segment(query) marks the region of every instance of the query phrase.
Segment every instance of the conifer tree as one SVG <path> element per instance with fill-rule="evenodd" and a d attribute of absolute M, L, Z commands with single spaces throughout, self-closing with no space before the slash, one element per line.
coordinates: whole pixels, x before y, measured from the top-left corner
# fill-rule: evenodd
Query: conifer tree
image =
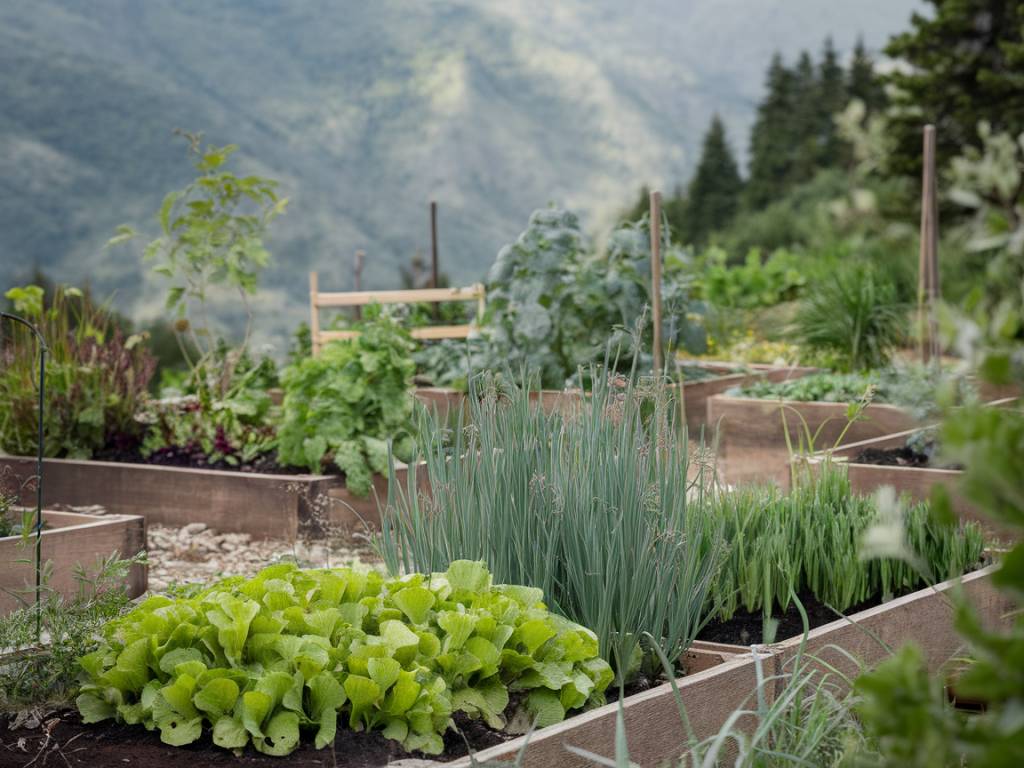
<path fill-rule="evenodd" d="M 857 99 L 863 102 L 869 114 L 875 113 L 885 108 L 887 99 L 881 79 L 875 71 L 875 65 L 873 60 L 866 50 L 862 37 L 858 39 L 855 45 L 848 75 L 846 88 L 849 100 Z"/>
<path fill-rule="evenodd" d="M 848 101 L 844 71 L 830 37 L 825 40 L 821 61 L 819 65 L 817 89 L 818 94 L 817 115 L 821 136 L 818 163 L 820 167 L 833 167 L 844 163 L 848 153 L 848 149 L 839 134 L 833 117 L 843 110 Z"/>
<path fill-rule="evenodd" d="M 892 159 L 893 170 L 916 176 L 920 173 L 921 128 L 924 123 L 936 124 L 938 161 L 941 166 L 960 152 L 964 144 L 978 145 L 977 124 L 986 119 L 996 131 L 1008 130 L 1016 134 L 1024 128 L 1024 73 L 1019 65 L 1024 64 L 1024 4 L 1019 0 L 928 0 L 935 8 L 930 14 L 913 14 L 911 30 L 893 37 L 886 48 L 886 54 L 911 65 L 894 71 L 887 79 L 894 87 L 893 105 L 900 108 L 890 122 L 897 148 Z"/>
<path fill-rule="evenodd" d="M 755 210 L 762 208 L 777 197 L 789 174 L 793 137 L 791 126 L 791 117 L 794 106 L 795 75 L 786 68 L 780 55 L 776 53 L 773 57 L 767 75 L 767 94 L 759 105 L 750 138 L 749 180 L 746 187 L 745 198 L 748 207 Z"/>
<path fill-rule="evenodd" d="M 720 229 L 729 223 L 738 209 L 743 185 L 737 164 L 727 140 L 725 128 L 719 116 L 715 114 L 704 137 L 701 156 L 694 176 L 689 185 L 684 217 L 683 236 L 690 243 L 701 245 L 705 243 L 709 234 Z"/>

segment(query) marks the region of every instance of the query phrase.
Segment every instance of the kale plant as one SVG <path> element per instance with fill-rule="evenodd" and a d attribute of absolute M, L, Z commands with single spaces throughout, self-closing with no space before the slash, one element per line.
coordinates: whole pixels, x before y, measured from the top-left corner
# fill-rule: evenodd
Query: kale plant
<path fill-rule="evenodd" d="M 474 370 L 499 370 L 526 371 L 539 377 L 543 387 L 561 389 L 580 366 L 602 361 L 609 349 L 622 360 L 631 360 L 635 345 L 632 330 L 650 301 L 650 257 L 648 227 L 645 222 L 623 226 L 611 235 L 605 254 L 592 253 L 574 213 L 552 208 L 534 211 L 523 234 L 500 251 L 488 275 L 487 308 L 481 335 L 486 343 L 477 355 L 470 349 L 470 367 Z M 689 298 L 687 281 L 676 271 L 674 279 L 662 281 L 666 342 L 668 348 L 685 344 L 700 352 L 704 337 Z M 645 327 L 639 338 L 650 349 L 651 326 L 648 312 Z"/>

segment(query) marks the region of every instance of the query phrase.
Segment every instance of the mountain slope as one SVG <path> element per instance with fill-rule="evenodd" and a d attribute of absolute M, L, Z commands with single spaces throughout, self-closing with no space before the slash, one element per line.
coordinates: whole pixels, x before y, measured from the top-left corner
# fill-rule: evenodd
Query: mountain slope
<path fill-rule="evenodd" d="M 861 31 L 873 47 L 904 25 L 914 2 L 870 0 L 848 5 L 809 0 L 657 0 L 632 6 L 607 0 L 492 2 L 447 0 L 353 2 L 256 0 L 181 0 L 173 4 L 124 0 L 7 0 L 0 13 L 0 286 L 39 265 L 64 282 L 90 280 L 102 293 L 116 290 L 120 307 L 139 316 L 155 313 L 161 287 L 138 261 L 138 247 L 102 250 L 115 225 L 126 221 L 152 231 L 152 216 L 165 192 L 190 178 L 185 146 L 172 129 L 202 130 L 211 143 L 239 143 L 242 168 L 278 178 L 293 204 L 269 243 L 278 258 L 260 306 L 275 316 L 262 329 L 277 337 L 305 315 L 305 273 L 317 267 L 327 288 L 349 288 L 351 252 L 360 247 L 368 252 L 367 283 L 397 286 L 397 265 L 428 244 L 426 201 L 440 201 L 442 266 L 458 282 L 479 279 L 499 247 L 520 232 L 530 211 L 552 200 L 577 208 L 593 226 L 604 225 L 644 181 L 666 186 L 686 179 L 711 112 L 720 110 L 741 153 L 768 57 L 776 47 L 793 56 L 798 47 L 816 48 L 830 31 L 844 50 Z"/>

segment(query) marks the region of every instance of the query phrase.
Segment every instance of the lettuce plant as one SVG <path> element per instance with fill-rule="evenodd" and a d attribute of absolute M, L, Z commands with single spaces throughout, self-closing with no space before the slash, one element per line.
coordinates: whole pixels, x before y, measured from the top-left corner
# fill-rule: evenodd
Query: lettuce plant
<path fill-rule="evenodd" d="M 152 597 L 130 613 L 106 625 L 99 649 L 80 658 L 85 678 L 76 703 L 86 723 L 110 718 L 159 730 L 163 742 L 179 746 L 194 742 L 208 729 L 216 746 L 239 751 L 250 743 L 260 752 L 281 756 L 296 749 L 303 731 L 312 732 L 317 749 L 333 742 L 338 725 L 356 730 L 379 730 L 408 749 L 439 755 L 443 750 L 442 736 L 456 711 L 484 720 L 493 728 L 508 727 L 507 713 L 544 726 L 564 719 L 567 711 L 602 702 L 613 672 L 598 655 L 598 640 L 592 631 L 547 611 L 540 588 L 495 584 L 482 562 L 456 561 L 443 573 L 409 575 L 393 579 L 349 569 L 301 570 L 291 564 L 272 565 L 250 580 L 230 578 L 190 598 Z M 519 714 L 508 705 L 515 692 Z"/>
<path fill-rule="evenodd" d="M 387 441 L 392 440 L 399 457 L 407 457 L 412 447 L 411 429 L 414 400 L 410 393 L 415 366 L 411 358 L 411 342 L 407 334 L 390 318 L 382 316 L 363 325 L 362 334 L 354 339 L 327 344 L 318 357 L 303 359 L 285 370 L 281 379 L 285 390 L 283 423 L 279 432 L 278 456 L 282 463 L 307 468 L 316 474 L 331 464 L 344 473 L 348 489 L 362 497 L 369 493 L 373 473 L 387 472 L 388 452 Z"/>

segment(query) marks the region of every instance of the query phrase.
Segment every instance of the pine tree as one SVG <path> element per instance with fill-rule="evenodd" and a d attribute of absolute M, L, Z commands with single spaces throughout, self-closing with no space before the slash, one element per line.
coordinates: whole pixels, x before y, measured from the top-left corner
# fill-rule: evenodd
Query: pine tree
<path fill-rule="evenodd" d="M 819 104 L 820 98 L 819 82 L 811 56 L 807 51 L 803 51 L 798 59 L 794 74 L 794 90 L 793 109 L 789 116 L 791 124 L 790 162 L 786 180 L 787 187 L 809 180 L 818 169 L 821 154 L 822 116 Z"/>
<path fill-rule="evenodd" d="M 869 114 L 878 112 L 885 108 L 887 101 L 882 81 L 875 71 L 874 61 L 868 53 L 864 45 L 862 37 L 857 39 L 848 75 L 846 88 L 849 100 L 857 99 L 864 103 Z"/>
<path fill-rule="evenodd" d="M 888 56 L 906 61 L 911 67 L 896 70 L 886 79 L 895 87 L 894 106 L 907 108 L 897 111 L 890 124 L 898 146 L 892 160 L 894 170 L 917 176 L 920 168 L 922 124 L 936 124 L 938 160 L 941 166 L 960 152 L 964 144 L 978 144 L 977 123 L 985 119 L 997 130 L 1008 130 L 1017 133 L 1024 129 L 1024 73 L 1019 66 L 1024 58 L 1024 4 L 1019 0 L 928 0 L 935 7 L 931 14 L 913 14 L 912 29 L 891 39 L 886 49 Z"/>
<path fill-rule="evenodd" d="M 694 176 L 689 186 L 684 218 L 683 235 L 688 242 L 699 245 L 705 244 L 709 234 L 722 228 L 730 222 L 738 209 L 743 185 L 737 164 L 727 140 L 725 128 L 719 116 L 715 114 L 704 137 L 701 156 Z"/>
<path fill-rule="evenodd" d="M 849 150 L 837 131 L 834 116 L 843 110 L 848 101 L 845 79 L 845 74 L 830 36 L 825 41 L 821 60 L 818 70 L 818 118 L 821 135 L 818 161 L 819 167 L 834 167 L 845 163 Z"/>
<path fill-rule="evenodd" d="M 767 74 L 767 95 L 759 105 L 750 138 L 749 180 L 746 186 L 745 200 L 748 207 L 755 210 L 762 208 L 777 197 L 789 174 L 792 145 L 791 115 L 794 105 L 794 74 L 786 68 L 780 55 L 776 53 L 773 57 Z"/>

